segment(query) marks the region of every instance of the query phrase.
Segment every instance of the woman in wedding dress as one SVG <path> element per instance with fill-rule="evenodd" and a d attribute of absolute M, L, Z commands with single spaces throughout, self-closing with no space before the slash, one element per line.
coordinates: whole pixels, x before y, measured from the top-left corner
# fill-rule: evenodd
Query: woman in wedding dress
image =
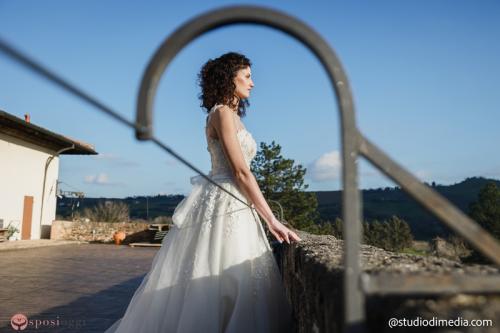
<path fill-rule="evenodd" d="M 250 169 L 251 160 L 255 157 L 257 148 L 256 142 L 241 122 L 250 92 L 254 85 L 251 76 L 251 62 L 243 55 L 231 52 L 207 62 L 199 73 L 202 105 L 208 112 L 205 132 L 211 161 L 209 177 L 235 197 L 200 176 L 191 177 L 192 191 L 177 206 L 172 217 L 174 225 L 163 239 L 161 247 L 154 257 L 151 268 L 134 294 L 123 317 L 107 329 L 106 333 L 125 333 L 224 332 L 229 333 L 260 332 L 290 332 L 292 328 L 291 305 L 286 297 L 279 270 L 259 217 L 263 219 L 272 235 L 280 242 L 301 241 L 296 233 L 284 226 L 275 216 L 264 198 Z"/>

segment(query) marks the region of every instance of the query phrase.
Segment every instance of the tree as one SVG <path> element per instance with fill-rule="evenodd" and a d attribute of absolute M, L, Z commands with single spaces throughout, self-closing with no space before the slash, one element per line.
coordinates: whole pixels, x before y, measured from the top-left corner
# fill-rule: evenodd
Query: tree
<path fill-rule="evenodd" d="M 364 243 L 391 251 L 400 251 L 412 245 L 413 239 L 410 227 L 407 222 L 393 215 L 389 220 L 385 220 L 382 222 L 375 220 L 371 222 L 363 222 L 363 239 Z"/>
<path fill-rule="evenodd" d="M 480 191 L 476 202 L 471 203 L 469 207 L 470 213 L 470 217 L 472 218 L 495 237 L 500 240 L 500 190 L 494 182 L 488 182 Z"/>
<path fill-rule="evenodd" d="M 411 246 L 413 241 L 411 230 L 407 222 L 393 215 L 388 222 L 389 245 L 389 249 L 393 251 L 400 251 L 403 249 Z"/>
<path fill-rule="evenodd" d="M 317 199 L 314 193 L 304 191 L 309 187 L 304 182 L 304 176 L 307 169 L 302 167 L 302 165 L 294 165 L 294 160 L 290 159 L 285 159 L 281 154 L 281 146 L 273 141 L 270 145 L 260 142 L 260 149 L 257 153 L 251 164 L 251 169 L 255 177 L 264 196 L 271 206 L 275 200 L 279 202 L 283 208 L 284 214 L 284 219 L 295 228 L 306 230 L 315 226 L 315 222 L 319 217 L 317 210 Z"/>
<path fill-rule="evenodd" d="M 337 216 L 333 224 L 333 235 L 339 239 L 343 239 L 343 226 L 342 219 L 338 217 Z"/>
<path fill-rule="evenodd" d="M 390 236 L 387 222 L 379 222 L 378 220 L 374 220 L 371 222 L 363 222 L 363 239 L 367 244 L 381 248 L 386 249 L 390 249 Z"/>
<path fill-rule="evenodd" d="M 314 224 L 312 224 L 302 229 L 303 230 L 313 234 L 320 235 L 332 235 L 338 238 L 335 233 L 334 226 L 332 222 L 328 220 L 323 220 L 318 223 Z"/>
<path fill-rule="evenodd" d="M 480 190 L 477 201 L 470 204 L 469 207 L 469 216 L 497 239 L 500 240 L 500 189 L 496 186 L 495 182 L 490 181 Z M 486 263 L 491 261 L 473 248 L 471 255 L 467 260 L 471 262 Z"/>

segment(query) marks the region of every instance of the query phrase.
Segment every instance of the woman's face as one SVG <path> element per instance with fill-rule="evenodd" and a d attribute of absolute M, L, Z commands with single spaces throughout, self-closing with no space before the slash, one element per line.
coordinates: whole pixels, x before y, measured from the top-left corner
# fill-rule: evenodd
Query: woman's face
<path fill-rule="evenodd" d="M 242 99 L 247 98 L 248 98 L 250 94 L 250 90 L 254 87 L 253 81 L 251 77 L 251 70 L 249 66 L 246 67 L 246 68 L 238 70 L 238 71 L 234 79 L 234 83 L 236 87 L 235 91 L 235 95 Z"/>

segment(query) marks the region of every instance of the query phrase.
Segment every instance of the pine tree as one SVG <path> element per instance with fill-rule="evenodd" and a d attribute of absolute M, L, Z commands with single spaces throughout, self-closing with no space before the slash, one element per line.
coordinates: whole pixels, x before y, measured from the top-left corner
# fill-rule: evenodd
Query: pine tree
<path fill-rule="evenodd" d="M 343 223 L 341 218 L 337 217 L 335 220 L 335 222 L 333 224 L 333 235 L 339 239 L 343 239 Z"/>
<path fill-rule="evenodd" d="M 500 190 L 494 182 L 488 182 L 480 191 L 477 199 L 479 200 L 469 205 L 471 219 L 472 218 L 495 237 L 500 240 Z"/>
<path fill-rule="evenodd" d="M 391 251 L 400 251 L 405 248 L 411 246 L 413 241 L 411 230 L 407 222 L 401 219 L 396 216 L 392 216 L 389 220 L 385 220 L 382 222 L 375 220 L 371 222 L 363 222 L 363 242 L 367 244 Z"/>
<path fill-rule="evenodd" d="M 494 182 L 489 182 L 479 191 L 478 200 L 469 205 L 469 216 L 473 219 L 497 239 L 500 240 L 500 190 Z M 471 249 L 472 251 L 470 256 L 463 261 L 473 263 L 483 263 L 481 264 L 492 263 L 489 259 L 475 249 Z"/>
<path fill-rule="evenodd" d="M 410 227 L 405 221 L 393 215 L 387 223 L 388 230 L 390 240 L 389 241 L 390 250 L 395 251 L 399 251 L 407 247 L 411 247 L 413 239 Z"/>
<path fill-rule="evenodd" d="M 371 229 L 372 235 L 370 236 L 372 242 L 370 243 L 371 245 L 385 249 L 389 249 L 390 248 L 390 244 L 389 240 L 390 236 L 389 231 L 387 225 L 387 223 L 379 222 L 378 220 L 374 220 L 371 224 Z"/>
<path fill-rule="evenodd" d="M 307 169 L 302 167 L 302 165 L 294 165 L 294 160 L 290 159 L 285 159 L 281 154 L 281 146 L 273 141 L 270 145 L 260 142 L 260 149 L 257 153 L 251 164 L 251 170 L 255 176 L 261 190 L 271 207 L 275 201 L 279 202 L 283 208 L 284 214 L 284 219 L 295 228 L 305 230 L 309 228 L 318 228 L 315 224 L 319 217 L 317 210 L 317 199 L 314 193 L 304 192 L 309 187 L 304 182 L 304 176 Z"/>

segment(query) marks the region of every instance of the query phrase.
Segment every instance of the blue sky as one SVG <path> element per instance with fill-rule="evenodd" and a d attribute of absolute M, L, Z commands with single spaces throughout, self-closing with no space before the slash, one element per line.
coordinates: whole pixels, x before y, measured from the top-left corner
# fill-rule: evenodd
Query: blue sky
<path fill-rule="evenodd" d="M 357 124 L 365 136 L 423 181 L 452 184 L 472 175 L 500 179 L 500 157 L 498 153 L 500 114 L 500 3 L 496 1 L 435 0 L 401 1 L 169 1 L 0 1 L 0 36 L 130 119 L 134 119 L 137 92 L 144 69 L 159 44 L 177 27 L 194 16 L 225 5 L 246 4 L 261 5 L 280 10 L 304 21 L 327 40 L 340 58 L 349 78 L 354 97 Z M 155 103 L 155 135 L 208 174 L 210 162 L 203 130 L 205 117 L 199 105 L 196 76 L 204 61 L 230 51 L 241 52 L 251 59 L 254 84 L 247 116 L 243 121 L 258 143 L 275 141 L 282 146 L 282 154 L 307 168 L 306 181 L 310 190 L 337 190 L 341 188 L 340 169 L 340 130 L 335 95 L 322 67 L 310 52 L 293 38 L 273 29 L 257 25 L 241 24 L 218 29 L 200 37 L 187 46 L 170 65 L 161 81 Z M 20 117 L 30 112 L 32 122 L 51 130 L 95 145 L 100 156 L 65 156 L 61 158 L 60 178 L 64 190 L 79 189 L 91 197 L 122 197 L 136 195 L 188 193 L 191 187 L 189 179 L 194 173 L 152 144 L 136 141 L 132 131 L 0 54 L 0 109 Z M 359 164 L 359 180 L 361 189 L 396 185 L 362 158 Z"/>

